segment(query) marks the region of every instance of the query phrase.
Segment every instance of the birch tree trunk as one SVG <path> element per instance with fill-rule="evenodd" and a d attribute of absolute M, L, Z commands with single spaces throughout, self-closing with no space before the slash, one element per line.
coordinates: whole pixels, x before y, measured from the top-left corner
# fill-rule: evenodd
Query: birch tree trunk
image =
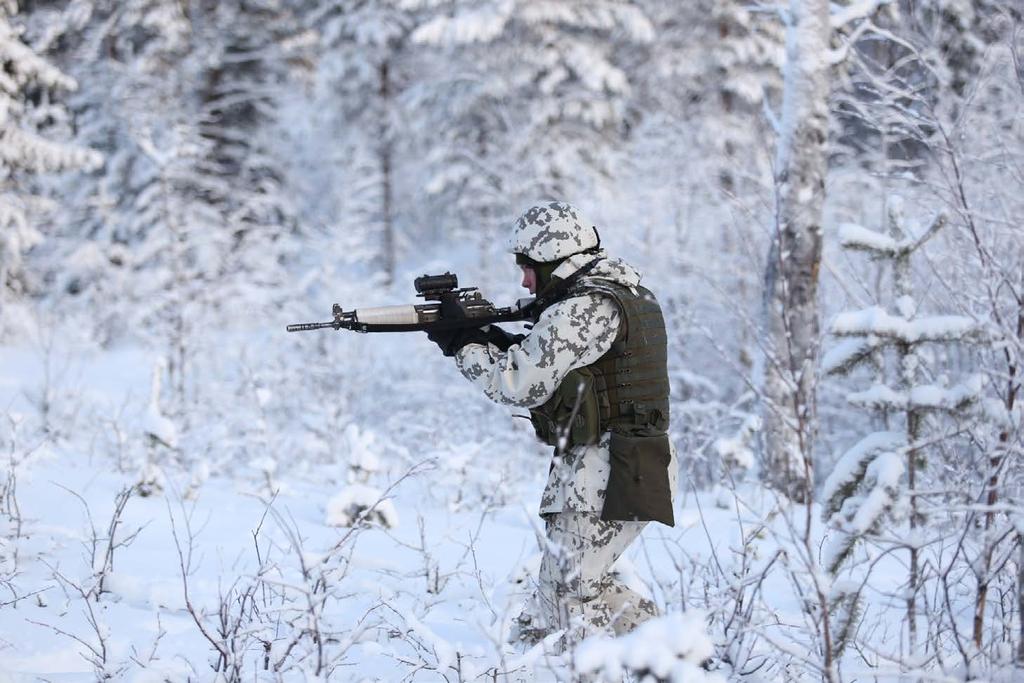
<path fill-rule="evenodd" d="M 809 501 L 813 479 L 812 452 L 816 428 L 815 382 L 820 324 L 817 296 L 822 244 L 821 226 L 827 158 L 829 75 L 828 51 L 830 34 L 828 1 L 824 0 L 791 0 L 790 5 L 781 122 L 776 161 L 776 228 L 766 272 L 766 305 L 767 329 L 773 356 L 766 362 L 764 388 L 765 451 L 762 457 L 762 478 L 766 484 L 797 502 Z"/>

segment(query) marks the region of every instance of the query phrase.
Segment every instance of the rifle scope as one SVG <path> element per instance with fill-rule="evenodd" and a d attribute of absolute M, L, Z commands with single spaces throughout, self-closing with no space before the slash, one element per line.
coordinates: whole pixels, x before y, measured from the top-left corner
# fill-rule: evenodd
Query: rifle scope
<path fill-rule="evenodd" d="M 439 275 L 425 275 L 415 278 L 414 283 L 414 287 L 419 294 L 424 294 L 438 292 L 451 291 L 458 288 L 458 282 L 457 275 L 447 272 L 445 274 Z"/>

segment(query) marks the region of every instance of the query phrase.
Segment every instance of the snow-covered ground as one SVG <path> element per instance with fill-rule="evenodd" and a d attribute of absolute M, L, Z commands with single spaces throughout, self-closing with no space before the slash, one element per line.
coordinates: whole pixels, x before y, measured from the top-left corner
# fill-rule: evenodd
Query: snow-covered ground
<path fill-rule="evenodd" d="M 173 416 L 166 381 L 155 401 L 152 390 L 162 360 L 136 347 L 99 350 L 64 330 L 40 345 L 0 348 L 0 562 L 0 681 L 93 681 L 100 675 L 128 681 L 283 680 L 618 680 L 648 672 L 667 680 L 816 680 L 821 676 L 815 601 L 837 603 L 861 576 L 856 568 L 834 581 L 818 570 L 825 535 L 817 508 L 783 504 L 743 474 L 750 463 L 743 445 L 755 423 L 717 444 L 736 479 L 730 487 L 699 492 L 684 478 L 676 505 L 674 529 L 652 524 L 616 568 L 625 581 L 654 599 L 665 617 L 616 642 L 594 637 L 559 655 L 553 641 L 531 649 L 506 643 L 511 623 L 532 588 L 540 560 L 538 504 L 550 457 L 524 420 L 483 398 L 421 335 L 286 334 L 276 328 L 244 334 L 224 332 L 196 344 L 189 412 Z M 859 587 L 860 641 L 879 647 L 875 654 L 849 649 L 842 659 L 846 676 L 899 677 L 914 655 L 902 651 L 902 558 L 867 550 L 871 582 Z"/>
<path fill-rule="evenodd" d="M 423 339 L 328 334 L 326 339 L 283 337 L 292 350 L 255 363 L 255 348 L 224 337 L 195 365 L 210 370 L 204 389 L 212 407 L 170 420 L 149 395 L 158 358 L 135 348 L 100 351 L 61 340 L 43 348 L 5 348 L 0 351 L 0 399 L 4 421 L 3 592 L 0 602 L 0 681 L 93 680 L 101 672 L 126 680 L 214 680 L 214 669 L 236 666 L 242 679 L 291 679 L 374 680 L 471 680 L 486 674 L 549 681 L 579 666 L 617 680 L 624 660 L 651 657 L 694 674 L 713 646 L 702 634 L 702 611 L 679 614 L 690 589 L 682 584 L 706 561 L 709 537 L 724 555 L 737 536 L 734 511 L 716 507 L 713 495 L 702 495 L 705 530 L 692 493 L 680 498 L 675 529 L 653 526 L 617 568 L 623 577 L 676 617 L 617 649 L 597 643 L 566 657 L 506 644 L 509 626 L 532 587 L 539 561 L 537 505 L 549 463 L 544 448 L 533 441 L 527 422 L 486 401 Z M 363 368 L 340 371 L 357 385 L 337 392 L 337 409 L 324 404 L 333 394 L 317 388 L 319 359 L 303 358 L 298 349 L 322 342 L 337 354 L 358 353 Z M 173 424 L 175 444 L 153 438 L 154 411 Z M 361 504 L 371 507 L 370 524 L 352 524 Z M 273 375 L 272 363 L 294 363 L 296 368 Z M 653 636 L 663 647 L 643 649 Z M 292 385 L 274 382 L 288 374 Z"/>

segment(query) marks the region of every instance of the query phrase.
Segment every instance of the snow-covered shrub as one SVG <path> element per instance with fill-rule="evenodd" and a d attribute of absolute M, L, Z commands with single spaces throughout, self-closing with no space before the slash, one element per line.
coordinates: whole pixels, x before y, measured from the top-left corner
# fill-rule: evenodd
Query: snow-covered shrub
<path fill-rule="evenodd" d="M 641 624 L 635 631 L 617 638 L 594 636 L 581 642 L 574 651 L 574 666 L 588 680 L 597 680 L 612 683 L 629 679 L 644 683 L 724 683 L 725 677 L 701 668 L 713 653 L 713 645 L 705 632 L 704 615 L 696 610 L 656 618 Z"/>
<path fill-rule="evenodd" d="M 167 368 L 167 362 L 161 355 L 154 360 L 151 374 L 150 399 L 140 425 L 142 437 L 146 444 L 146 459 L 141 468 L 136 488 L 143 497 L 162 492 L 165 484 L 165 476 L 162 469 L 168 462 L 168 456 L 174 453 L 179 444 L 179 431 L 174 421 L 167 417 L 161 405 L 162 386 Z"/>
<path fill-rule="evenodd" d="M 378 453 L 380 446 L 375 432 L 362 429 L 353 422 L 345 427 L 342 438 L 344 451 L 347 484 L 327 504 L 326 523 L 333 526 L 349 527 L 362 523 L 392 528 L 398 525 L 398 513 L 386 493 L 372 484 L 370 480 L 382 474 L 382 467 Z"/>
<path fill-rule="evenodd" d="M 382 467 L 378 453 L 379 446 L 376 434 L 372 431 L 361 429 L 356 423 L 351 423 L 345 427 L 343 438 L 346 452 L 347 474 L 347 480 L 351 483 L 365 484 L 382 471 Z"/>
<path fill-rule="evenodd" d="M 714 442 L 714 447 L 718 454 L 723 468 L 729 472 L 729 476 L 738 480 L 754 465 L 755 459 L 754 451 L 756 436 L 762 426 L 761 418 L 756 415 L 748 415 L 743 421 L 736 433 L 730 437 L 721 437 Z"/>
<path fill-rule="evenodd" d="M 383 492 L 371 486 L 359 483 L 350 483 L 327 503 L 326 523 L 333 526 L 350 527 L 360 523 L 380 525 L 386 528 L 395 528 L 398 523 L 398 515 L 392 501 L 385 498 Z"/>

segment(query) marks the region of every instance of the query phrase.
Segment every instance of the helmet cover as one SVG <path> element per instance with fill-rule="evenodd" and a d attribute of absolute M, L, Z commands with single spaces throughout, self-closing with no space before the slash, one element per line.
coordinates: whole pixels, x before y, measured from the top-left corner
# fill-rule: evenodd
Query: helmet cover
<path fill-rule="evenodd" d="M 600 241 L 595 227 L 572 205 L 565 202 L 552 201 L 534 204 L 518 218 L 514 225 L 511 243 L 513 253 L 520 254 L 535 262 L 544 263 L 561 260 L 568 256 L 599 247 Z"/>

